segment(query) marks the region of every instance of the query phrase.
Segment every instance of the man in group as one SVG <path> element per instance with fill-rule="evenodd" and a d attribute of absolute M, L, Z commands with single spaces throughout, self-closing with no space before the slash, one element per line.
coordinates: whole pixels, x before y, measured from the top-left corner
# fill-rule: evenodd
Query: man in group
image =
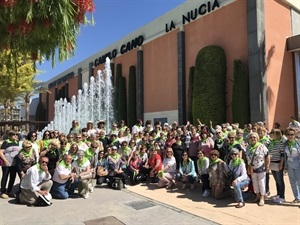
<path fill-rule="evenodd" d="M 37 202 L 38 197 L 41 195 L 48 195 L 51 189 L 53 182 L 52 182 L 50 173 L 49 173 L 47 165 L 49 161 L 48 157 L 45 157 L 45 156 L 40 158 L 38 163 L 28 169 L 20 184 L 20 186 L 21 192 L 17 195 L 17 199 L 21 203 L 31 205 L 35 205 Z"/>
<path fill-rule="evenodd" d="M 61 161 L 56 168 L 53 177 L 53 185 L 51 190 L 51 194 L 53 198 L 62 199 L 66 199 L 70 196 L 74 195 L 74 191 L 77 187 L 78 185 L 78 181 L 76 178 L 76 174 L 72 172 L 72 156 L 70 155 L 65 155 L 64 160 Z"/>

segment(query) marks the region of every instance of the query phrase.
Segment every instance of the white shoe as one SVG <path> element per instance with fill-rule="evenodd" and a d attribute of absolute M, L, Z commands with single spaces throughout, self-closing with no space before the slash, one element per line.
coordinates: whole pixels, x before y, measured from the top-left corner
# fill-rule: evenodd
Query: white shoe
<path fill-rule="evenodd" d="M 89 192 L 88 192 L 83 196 L 84 198 L 85 199 L 89 198 Z"/>
<path fill-rule="evenodd" d="M 209 190 L 205 190 L 203 194 L 202 193 L 202 197 L 206 197 L 210 196 L 210 191 Z"/>
<path fill-rule="evenodd" d="M 282 203 L 286 201 L 284 199 L 279 197 L 280 198 L 278 198 L 272 201 L 275 203 Z"/>
<path fill-rule="evenodd" d="M 272 199 L 273 201 L 279 198 L 279 195 L 275 195 L 277 196 L 273 196 Z"/>
<path fill-rule="evenodd" d="M 182 186 L 182 189 L 185 189 L 187 185 L 186 184 L 185 182 Z"/>
<path fill-rule="evenodd" d="M 91 194 L 94 190 L 94 186 L 93 188 L 92 184 L 88 184 L 89 191 Z"/>
<path fill-rule="evenodd" d="M 191 189 L 194 189 L 195 185 L 193 184 L 191 184 Z"/>

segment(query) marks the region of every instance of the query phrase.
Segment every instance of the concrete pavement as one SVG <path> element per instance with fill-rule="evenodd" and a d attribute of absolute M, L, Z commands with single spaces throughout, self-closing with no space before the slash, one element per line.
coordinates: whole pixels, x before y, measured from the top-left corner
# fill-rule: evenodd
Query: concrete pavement
<path fill-rule="evenodd" d="M 230 198 L 222 200 L 215 200 L 211 197 L 205 198 L 201 197 L 200 183 L 193 189 L 181 189 L 179 183 L 173 190 L 168 190 L 164 188 L 158 189 L 155 184 L 145 183 L 134 186 L 128 186 L 127 189 L 120 191 L 108 189 L 105 185 L 98 188 L 91 194 L 89 199 L 83 199 L 53 200 L 53 206 L 43 208 L 35 207 L 28 207 L 24 205 L 16 205 L 13 199 L 0 199 L 0 225 L 38 225 L 49 224 L 53 225 L 70 224 L 75 225 L 84 224 L 84 221 L 91 220 L 108 216 L 113 216 L 125 224 L 213 224 L 217 223 L 222 224 L 270 224 L 300 225 L 300 205 L 295 205 L 289 204 L 293 199 L 289 182 L 287 176 L 285 176 L 286 192 L 286 203 L 278 204 L 272 203 L 271 199 L 267 199 L 265 206 L 259 207 L 257 204 L 246 201 L 246 206 L 240 209 L 236 209 L 234 200 Z M 275 186 L 273 177 L 271 175 L 270 186 L 271 195 L 275 195 Z"/>

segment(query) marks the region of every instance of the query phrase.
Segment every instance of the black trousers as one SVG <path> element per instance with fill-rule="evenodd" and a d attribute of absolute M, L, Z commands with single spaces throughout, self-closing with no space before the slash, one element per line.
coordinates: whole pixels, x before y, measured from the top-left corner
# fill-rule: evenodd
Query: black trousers
<path fill-rule="evenodd" d="M 10 193 L 12 191 L 16 176 L 17 172 L 17 168 L 16 166 L 12 166 L 8 167 L 2 166 L 2 171 L 1 188 L 1 193 Z M 9 182 L 8 187 L 6 190 L 7 181 L 9 176 Z"/>

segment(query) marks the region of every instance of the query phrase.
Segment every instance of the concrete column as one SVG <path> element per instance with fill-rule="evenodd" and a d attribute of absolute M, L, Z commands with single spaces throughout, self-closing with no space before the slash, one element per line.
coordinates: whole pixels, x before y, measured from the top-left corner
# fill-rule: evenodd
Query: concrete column
<path fill-rule="evenodd" d="M 247 21 L 248 43 L 248 54 L 249 76 L 250 103 L 250 111 L 251 123 L 260 121 L 264 121 L 268 124 L 268 113 L 267 90 L 267 80 L 265 54 L 265 27 L 264 0 L 247 0 Z"/>
<path fill-rule="evenodd" d="M 144 79 L 143 56 L 143 50 L 138 50 L 137 53 L 137 118 L 144 120 Z"/>
<path fill-rule="evenodd" d="M 177 35 L 177 48 L 178 56 L 177 60 L 178 68 L 178 123 L 181 124 L 185 124 L 186 122 L 186 84 L 185 63 L 185 32 L 183 31 L 179 31 Z"/>
<path fill-rule="evenodd" d="M 78 75 L 78 80 L 77 78 L 78 86 L 78 90 L 81 89 L 82 89 L 82 68 L 78 68 L 78 73 L 77 71 Z"/>

